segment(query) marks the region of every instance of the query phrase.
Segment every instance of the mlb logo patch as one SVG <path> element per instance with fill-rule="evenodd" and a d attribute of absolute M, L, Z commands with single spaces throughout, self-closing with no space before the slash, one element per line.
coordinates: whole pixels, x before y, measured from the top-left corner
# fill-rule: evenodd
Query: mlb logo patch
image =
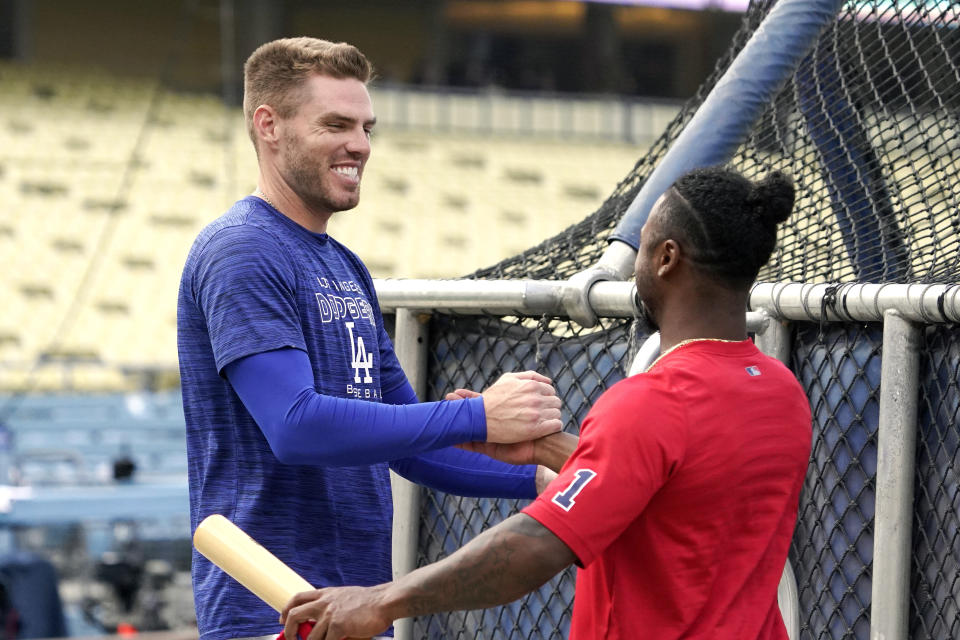
<path fill-rule="evenodd" d="M 751 376 L 760 376 L 762 371 L 756 366 L 749 366 L 745 367 L 745 371 Z"/>

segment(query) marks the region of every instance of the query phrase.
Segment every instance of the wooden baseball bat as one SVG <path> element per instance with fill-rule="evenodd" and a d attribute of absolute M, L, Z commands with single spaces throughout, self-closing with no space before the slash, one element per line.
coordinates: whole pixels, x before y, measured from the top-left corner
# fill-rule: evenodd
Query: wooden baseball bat
<path fill-rule="evenodd" d="M 291 597 L 300 592 L 312 590 L 313 586 L 233 523 L 222 515 L 214 514 L 204 519 L 198 526 L 193 537 L 194 548 L 204 556 L 277 611 L 281 611 Z M 302 623 L 299 630 L 300 638 L 306 638 L 313 624 Z"/>
<path fill-rule="evenodd" d="M 281 611 L 290 598 L 297 593 L 310 590 L 314 587 L 228 519 L 220 514 L 213 514 L 204 519 L 198 526 L 193 538 L 193 544 L 199 552 L 277 611 Z"/>

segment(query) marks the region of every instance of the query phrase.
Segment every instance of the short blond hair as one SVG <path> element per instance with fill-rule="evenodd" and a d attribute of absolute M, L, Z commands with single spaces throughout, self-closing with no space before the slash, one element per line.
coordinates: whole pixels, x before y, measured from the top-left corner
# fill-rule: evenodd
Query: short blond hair
<path fill-rule="evenodd" d="M 267 104 L 274 108 L 281 118 L 289 118 L 295 114 L 301 102 L 301 90 L 306 79 L 316 74 L 340 78 L 354 78 L 364 83 L 370 82 L 374 70 L 368 59 L 354 46 L 344 42 L 337 43 L 310 37 L 297 37 L 274 40 L 261 45 L 249 57 L 244 66 L 244 98 L 243 107 L 248 133 L 257 147 L 253 126 L 253 113 L 259 105 Z"/>

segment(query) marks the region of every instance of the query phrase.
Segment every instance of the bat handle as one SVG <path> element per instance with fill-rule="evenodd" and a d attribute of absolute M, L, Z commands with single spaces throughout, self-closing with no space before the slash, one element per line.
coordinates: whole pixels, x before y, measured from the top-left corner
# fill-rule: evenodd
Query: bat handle
<path fill-rule="evenodd" d="M 301 622 L 298 628 L 298 636 L 300 640 L 306 640 L 308 636 L 313 629 L 314 625 L 311 621 Z M 277 637 L 276 640 L 285 640 L 284 632 L 282 630 Z"/>
<path fill-rule="evenodd" d="M 301 640 L 306 640 L 308 636 L 315 626 L 311 621 L 302 622 L 298 627 L 298 638 Z M 286 640 L 282 630 L 276 639 L 277 640 Z M 342 640 L 359 640 L 357 639 L 350 639 L 346 638 Z"/>

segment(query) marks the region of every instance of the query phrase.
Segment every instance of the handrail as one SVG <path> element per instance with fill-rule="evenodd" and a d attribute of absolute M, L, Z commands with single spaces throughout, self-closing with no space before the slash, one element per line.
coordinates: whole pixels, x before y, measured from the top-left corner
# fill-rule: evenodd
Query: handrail
<path fill-rule="evenodd" d="M 895 310 L 906 319 L 930 323 L 960 322 L 960 284 L 843 284 L 757 283 L 752 289 L 749 300 L 749 310 L 782 320 L 817 321 L 821 320 L 881 321 L 886 310 Z M 447 311 L 465 314 L 511 314 L 531 316 L 549 315 L 568 318 L 563 297 L 570 286 L 569 282 L 548 280 L 466 280 L 383 279 L 374 281 L 382 311 L 393 314 L 398 308 Z M 597 316 L 623 318 L 636 316 L 634 283 L 627 281 L 598 281 L 589 290 L 588 303 Z"/>

